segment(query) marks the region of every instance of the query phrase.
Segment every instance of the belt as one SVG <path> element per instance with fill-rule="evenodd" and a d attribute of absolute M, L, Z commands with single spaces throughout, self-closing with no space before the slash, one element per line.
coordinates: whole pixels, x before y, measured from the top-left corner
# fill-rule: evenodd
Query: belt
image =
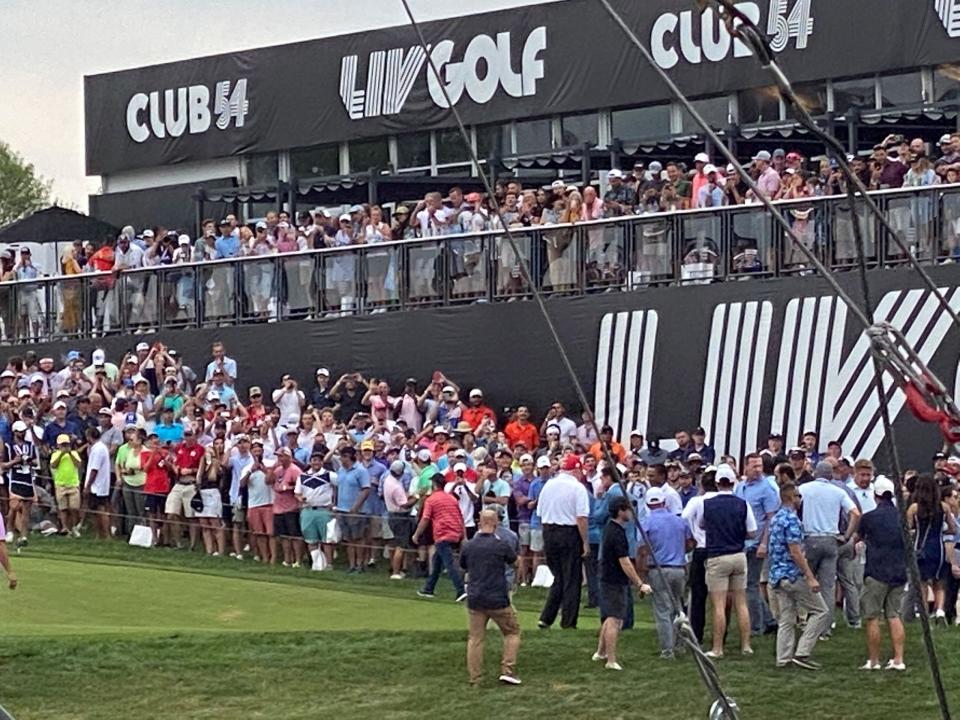
<path fill-rule="evenodd" d="M 577 525 L 554 524 L 550 523 L 543 523 L 543 528 L 551 528 L 564 529 L 562 528 L 571 529 L 576 529 Z"/>
<path fill-rule="evenodd" d="M 685 569 L 686 565 L 660 565 L 659 567 L 663 569 Z"/>
<path fill-rule="evenodd" d="M 328 510 L 332 509 L 332 505 L 322 506 L 314 506 L 306 505 L 303 509 L 317 510 L 324 509 Z"/>
<path fill-rule="evenodd" d="M 194 485 L 196 481 L 186 481 L 180 480 L 176 483 L 182 485 Z"/>

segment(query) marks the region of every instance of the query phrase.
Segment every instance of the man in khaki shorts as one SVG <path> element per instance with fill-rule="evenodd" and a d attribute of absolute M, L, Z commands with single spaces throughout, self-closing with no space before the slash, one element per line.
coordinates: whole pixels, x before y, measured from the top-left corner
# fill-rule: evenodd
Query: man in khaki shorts
<path fill-rule="evenodd" d="M 50 457 L 50 464 L 55 490 L 55 494 L 61 525 L 60 534 L 65 535 L 69 533 L 76 537 L 80 535 L 79 519 L 80 505 L 80 468 L 83 463 L 78 452 L 72 448 L 72 437 L 67 434 L 60 434 L 57 438 L 57 449 L 53 451 Z"/>
<path fill-rule="evenodd" d="M 705 532 L 706 542 L 706 582 L 714 610 L 713 645 L 707 656 L 713 658 L 723 658 L 723 645 L 726 628 L 726 617 L 725 612 L 728 595 L 732 597 L 734 608 L 737 614 L 742 654 L 752 655 L 753 651 L 750 645 L 750 623 L 746 595 L 747 565 L 744 542 L 757 534 L 757 524 L 749 505 L 743 500 L 732 493 L 736 477 L 730 465 L 723 464 L 718 468 L 716 477 L 718 489 L 718 494 L 704 501 L 697 513 L 700 517 L 693 518 Z"/>

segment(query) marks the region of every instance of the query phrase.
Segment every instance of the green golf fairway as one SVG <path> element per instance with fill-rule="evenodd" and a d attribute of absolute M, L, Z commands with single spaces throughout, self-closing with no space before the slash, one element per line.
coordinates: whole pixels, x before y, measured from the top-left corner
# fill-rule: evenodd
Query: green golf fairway
<path fill-rule="evenodd" d="M 308 586 L 273 583 L 264 580 L 220 577 L 193 572 L 43 559 L 15 558 L 22 585 L 15 593 L 0 592 L 0 616 L 5 635 L 128 634 L 184 632 L 252 632 L 358 630 L 409 630 L 411 617 L 419 615 L 418 629 L 458 629 L 466 627 L 465 609 L 447 600 L 399 599 Z M 425 603 L 430 603 L 430 613 L 422 612 Z"/>
<path fill-rule="evenodd" d="M 0 588 L 0 694 L 0 702 L 18 720 L 214 719 L 253 718 L 285 720 L 326 716 L 365 720 L 419 720 L 424 717 L 487 720 L 491 718 L 694 720 L 706 718 L 711 701 L 689 656 L 660 661 L 649 601 L 636 602 L 637 628 L 622 635 L 619 656 L 624 672 L 611 672 L 589 660 L 596 644 L 597 611 L 583 611 L 577 631 L 535 629 L 544 591 L 523 587 L 514 596 L 524 631 L 518 667 L 522 687 L 498 686 L 499 632 L 488 631 L 484 686 L 469 689 L 465 670 L 466 610 L 453 602 L 451 583 L 442 577 L 435 600 L 416 598 L 417 580 L 389 581 L 382 570 L 348 577 L 341 569 L 321 574 L 189 553 L 131 548 L 123 544 L 39 539 L 12 559 L 22 585 L 13 593 Z M 725 691 L 739 703 L 742 720 L 874 720 L 887 717 L 932 720 L 939 718 L 917 624 L 908 625 L 907 673 L 857 671 L 864 658 L 864 632 L 847 629 L 839 617 L 832 641 L 818 644 L 815 655 L 824 672 L 774 668 L 774 638 L 755 638 L 756 656 L 746 659 L 734 650 L 735 626 L 718 669 Z M 939 628 L 935 635 L 950 700 L 960 680 L 955 648 L 960 636 L 956 628 Z"/>

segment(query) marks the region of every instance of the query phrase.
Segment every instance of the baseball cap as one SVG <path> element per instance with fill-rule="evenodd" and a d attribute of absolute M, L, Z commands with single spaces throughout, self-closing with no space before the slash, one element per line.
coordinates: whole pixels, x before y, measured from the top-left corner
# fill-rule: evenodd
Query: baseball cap
<path fill-rule="evenodd" d="M 852 456 L 847 455 L 840 458 L 840 462 L 841 461 L 850 467 L 854 466 L 855 462 Z"/>
<path fill-rule="evenodd" d="M 635 437 L 633 436 L 639 437 L 643 437 L 643 433 L 638 429 L 635 429 L 630 433 L 630 437 Z"/>
<path fill-rule="evenodd" d="M 940 460 L 944 460 L 948 459 L 946 454 L 942 452 L 938 452 L 933 455 L 932 459 L 933 461 Z"/>
<path fill-rule="evenodd" d="M 581 468 L 581 460 L 579 456 L 574 454 L 572 454 L 565 457 L 562 466 L 563 470 L 573 470 Z"/>
<path fill-rule="evenodd" d="M 350 213 L 362 212 L 364 210 L 363 206 L 358 204 L 355 204 L 350 207 L 349 212 Z"/>
<path fill-rule="evenodd" d="M 329 377 L 330 373 L 328 369 L 324 367 L 322 367 L 317 369 L 316 374 L 318 376 L 324 376 Z"/>
<path fill-rule="evenodd" d="M 284 455 L 291 455 L 291 450 L 287 447 L 279 447 L 275 452 L 275 454 L 279 456 Z"/>
<path fill-rule="evenodd" d="M 148 228 L 144 230 L 143 231 L 141 235 L 144 238 L 151 238 L 155 237 L 155 232 L 151 229 Z"/>
<path fill-rule="evenodd" d="M 479 388 L 475 388 L 470 391 L 469 396 L 469 397 L 473 398 L 474 397 L 483 397 L 483 392 Z"/>
<path fill-rule="evenodd" d="M 262 389 L 258 386 L 252 386 L 248 392 L 249 397 L 262 396 Z"/>
<path fill-rule="evenodd" d="M 705 164 L 710 162 L 709 156 L 706 153 L 702 152 L 695 155 L 694 162 L 697 163 L 705 163 Z"/>
<path fill-rule="evenodd" d="M 71 439 L 69 435 L 64 433 L 57 436 L 56 443 L 58 445 L 71 443 Z"/>
<path fill-rule="evenodd" d="M 947 463 L 950 465 L 960 465 L 960 459 L 956 456 L 950 456 L 948 459 Z"/>
<path fill-rule="evenodd" d="M 466 202 L 473 203 L 479 202 L 482 198 L 481 194 L 477 192 L 472 192 L 465 195 L 464 198 Z"/>
<path fill-rule="evenodd" d="M 623 179 L 623 174 L 621 170 L 615 168 L 608 171 L 608 178 L 613 179 Z"/>
<path fill-rule="evenodd" d="M 704 174 L 708 175 L 712 173 L 716 173 L 717 169 L 714 165 L 710 164 L 706 164 L 703 169 Z"/>
<path fill-rule="evenodd" d="M 6 369 L 0 374 L 0 378 L 16 378 L 16 373 L 10 369 Z"/>
<path fill-rule="evenodd" d="M 339 221 L 342 222 L 351 222 L 351 217 L 349 213 L 344 213 L 339 216 Z"/>
<path fill-rule="evenodd" d="M 772 158 L 771 153 L 765 150 L 761 150 L 751 159 L 754 161 L 759 161 L 757 160 L 769 162 Z"/>
<path fill-rule="evenodd" d="M 805 451 L 802 448 L 796 447 L 790 449 L 789 454 L 790 457 L 805 457 L 806 455 Z"/>
<path fill-rule="evenodd" d="M 185 234 L 180 234 L 178 237 L 178 245 L 189 245 L 191 241 L 190 237 Z"/>
<path fill-rule="evenodd" d="M 92 354 L 91 358 L 92 364 L 96 366 L 105 364 L 105 352 L 101 349 L 96 349 Z"/>
<path fill-rule="evenodd" d="M 31 384 L 39 382 L 43 383 L 44 379 L 42 375 L 38 373 L 36 373 L 30 376 L 29 383 Z"/>
<path fill-rule="evenodd" d="M 552 182 L 550 187 L 554 190 L 563 190 L 566 186 L 565 182 L 561 179 L 557 179 Z"/>
<path fill-rule="evenodd" d="M 654 173 L 660 172 L 663 168 L 661 162 L 654 160 L 649 165 L 649 170 Z"/>
<path fill-rule="evenodd" d="M 416 457 L 419 462 L 424 463 L 429 463 L 432 458 L 430 451 L 425 448 L 421 448 L 417 453 Z"/>
<path fill-rule="evenodd" d="M 65 409 L 68 407 L 67 406 L 64 402 L 60 401 L 56 401 L 53 406 L 52 409 L 56 410 L 59 409 Z"/>
<path fill-rule="evenodd" d="M 526 454 L 521 455 L 518 462 L 523 463 L 528 462 L 533 463 L 534 461 L 533 456 L 528 453 L 524 453 Z"/>
<path fill-rule="evenodd" d="M 952 143 L 952 136 L 949 134 L 945 134 L 940 137 L 939 142 L 940 145 Z"/>
<path fill-rule="evenodd" d="M 663 490 L 657 486 L 648 490 L 646 495 L 645 502 L 648 505 L 653 505 L 665 503 L 665 494 Z"/>
<path fill-rule="evenodd" d="M 76 350 L 72 350 L 67 353 L 66 358 L 67 362 L 71 362 L 81 358 L 81 353 Z"/>
<path fill-rule="evenodd" d="M 150 347 L 148 343 L 142 341 L 136 345 L 136 351 L 149 350 Z"/>
<path fill-rule="evenodd" d="M 687 461 L 690 462 L 696 461 L 701 462 L 703 461 L 702 456 L 698 453 L 690 453 L 687 457 Z"/>
<path fill-rule="evenodd" d="M 447 385 L 442 388 L 442 392 L 445 393 L 455 393 L 456 391 L 454 387 L 450 385 Z"/>
<path fill-rule="evenodd" d="M 440 434 L 449 435 L 449 431 L 445 427 L 441 426 L 437 426 L 433 429 L 432 434 L 435 435 Z"/>
<path fill-rule="evenodd" d="M 31 394 L 29 389 L 25 388 L 21 388 L 18 392 L 18 398 L 21 398 L 30 397 Z"/>
<path fill-rule="evenodd" d="M 726 481 L 729 484 L 735 484 L 737 477 L 733 469 L 728 463 L 723 463 L 716 469 L 716 479 L 718 483 L 722 480 Z"/>
<path fill-rule="evenodd" d="M 467 468 L 465 463 L 460 462 L 455 464 L 453 468 L 454 472 L 466 472 Z"/>
<path fill-rule="evenodd" d="M 400 460 L 395 460 L 390 466 L 390 471 L 393 475 L 397 476 L 401 476 L 405 471 L 406 467 L 404 462 Z"/>
<path fill-rule="evenodd" d="M 12 426 L 12 432 L 18 433 L 26 432 L 27 428 L 26 424 L 22 421 L 15 421 Z"/>
<path fill-rule="evenodd" d="M 803 158 L 802 157 L 799 153 L 795 152 L 791 152 L 786 154 L 786 159 L 792 161 L 796 160 L 800 160 Z"/>
<path fill-rule="evenodd" d="M 256 223 L 255 227 L 257 230 L 266 229 L 268 227 L 266 222 L 264 221 L 260 221 Z"/>
<path fill-rule="evenodd" d="M 361 450 L 374 450 L 374 442 L 368 439 L 361 442 L 360 447 Z"/>
<path fill-rule="evenodd" d="M 538 469 L 540 468 L 551 467 L 551 462 L 547 456 L 543 455 L 537 459 L 536 466 Z"/>
<path fill-rule="evenodd" d="M 894 483 L 884 475 L 878 475 L 874 481 L 874 496 L 882 497 L 889 494 L 891 498 L 895 496 L 896 490 Z"/>
<path fill-rule="evenodd" d="M 785 154 L 785 150 L 781 148 L 778 148 L 773 151 L 772 157 L 784 157 L 786 153 Z"/>

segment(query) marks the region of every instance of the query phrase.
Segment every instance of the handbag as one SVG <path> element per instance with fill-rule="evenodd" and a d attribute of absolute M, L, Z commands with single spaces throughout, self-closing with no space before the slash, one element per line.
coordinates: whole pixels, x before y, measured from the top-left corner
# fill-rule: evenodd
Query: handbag
<path fill-rule="evenodd" d="M 198 488 L 194 494 L 190 501 L 190 506 L 194 512 L 199 513 L 203 511 L 204 504 L 201 492 Z"/>
<path fill-rule="evenodd" d="M 338 544 L 342 538 L 340 527 L 336 517 L 334 517 L 327 523 L 325 537 L 326 535 L 326 543 L 331 544 Z"/>
<path fill-rule="evenodd" d="M 134 526 L 130 536 L 129 545 L 148 548 L 153 546 L 154 536 L 151 530 L 148 526 L 139 524 Z"/>

